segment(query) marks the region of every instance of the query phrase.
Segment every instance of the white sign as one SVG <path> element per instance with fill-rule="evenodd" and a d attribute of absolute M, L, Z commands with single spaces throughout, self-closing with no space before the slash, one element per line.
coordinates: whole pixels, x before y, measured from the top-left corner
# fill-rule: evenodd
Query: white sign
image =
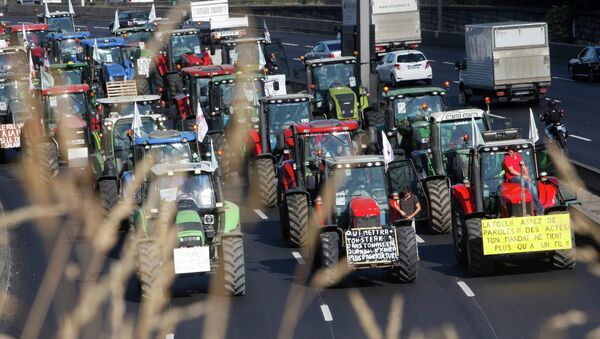
<path fill-rule="evenodd" d="M 160 189 L 159 196 L 160 194 L 160 199 L 161 201 L 172 202 L 176 200 L 177 198 L 177 193 L 178 189 L 176 188 L 163 188 L 165 189 Z"/>
<path fill-rule="evenodd" d="M 201 53 L 201 49 L 200 46 L 194 46 L 194 54 L 199 54 Z"/>
<path fill-rule="evenodd" d="M 267 76 L 264 85 L 265 96 L 283 95 L 287 95 L 286 84 L 286 76 L 283 74 L 279 74 L 275 75 L 271 75 Z M 278 85 L 278 90 L 275 89 L 276 82 Z"/>
<path fill-rule="evenodd" d="M 4 111 L 7 110 L 7 103 L 4 101 L 0 101 L 0 110 Z"/>
<path fill-rule="evenodd" d="M 211 1 L 194 2 L 190 3 L 191 8 L 190 12 L 191 20 L 195 22 L 202 21 L 209 21 L 214 18 L 223 17 L 229 17 L 228 8 L 228 0 L 213 0 Z"/>
<path fill-rule="evenodd" d="M 20 148 L 20 138 L 21 130 L 24 124 L 22 123 L 18 123 L 16 124 L 0 124 L 0 148 L 4 149 L 11 148 Z"/>
<path fill-rule="evenodd" d="M 356 78 L 354 77 L 349 77 L 349 83 L 350 87 L 355 87 L 356 85 Z"/>
<path fill-rule="evenodd" d="M 88 149 L 84 147 L 82 148 L 69 148 L 68 151 L 68 160 L 72 160 L 76 159 L 87 158 L 88 156 Z"/>
<path fill-rule="evenodd" d="M 400 102 L 397 102 L 397 111 L 400 113 L 406 113 L 406 103 L 402 101 L 398 101 Z"/>
<path fill-rule="evenodd" d="M 108 63 L 112 63 L 113 61 L 112 55 L 110 54 L 106 54 L 106 62 Z"/>
<path fill-rule="evenodd" d="M 51 96 L 50 95 L 49 100 L 50 107 L 57 107 L 57 98 L 53 96 Z"/>
<path fill-rule="evenodd" d="M 344 206 L 346 203 L 346 197 L 345 193 L 341 192 L 340 193 L 336 193 L 336 206 Z"/>
<path fill-rule="evenodd" d="M 210 271 L 210 263 L 209 246 L 197 246 L 199 247 L 177 248 L 173 249 L 174 267 L 175 274 L 197 273 Z"/>
<path fill-rule="evenodd" d="M 140 75 L 149 76 L 150 65 L 151 63 L 151 58 L 147 57 L 140 57 L 137 61 L 137 73 Z"/>
<path fill-rule="evenodd" d="M 404 12 L 417 11 L 417 0 L 372 0 L 372 15 Z"/>

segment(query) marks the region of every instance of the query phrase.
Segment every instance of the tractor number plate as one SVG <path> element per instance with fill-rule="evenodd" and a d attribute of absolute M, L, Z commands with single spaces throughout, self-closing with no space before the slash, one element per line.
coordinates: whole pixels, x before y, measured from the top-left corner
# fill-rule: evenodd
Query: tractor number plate
<path fill-rule="evenodd" d="M 376 228 L 355 228 L 345 231 L 345 237 L 348 263 L 352 265 L 359 265 L 383 263 L 389 263 L 398 260 L 398 252 L 396 228 L 384 228 L 378 227 Z"/>
<path fill-rule="evenodd" d="M 174 266 L 175 274 L 200 273 L 210 271 L 210 263 L 209 246 L 198 246 L 196 247 L 176 248 L 173 250 Z"/>

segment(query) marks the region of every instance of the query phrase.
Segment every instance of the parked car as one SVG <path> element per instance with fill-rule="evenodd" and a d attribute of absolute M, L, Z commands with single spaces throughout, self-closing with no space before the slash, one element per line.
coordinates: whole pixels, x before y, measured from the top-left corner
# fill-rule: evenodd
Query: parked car
<path fill-rule="evenodd" d="M 124 28 L 140 26 L 145 26 L 148 22 L 149 10 L 129 10 L 125 11 L 120 11 L 118 16 L 119 22 L 119 27 Z M 114 26 L 114 22 L 111 22 L 109 26 L 109 30 L 112 31 Z"/>
<path fill-rule="evenodd" d="M 574 58 L 569 61 L 568 70 L 569 78 L 574 79 L 578 77 L 587 77 L 590 82 L 594 82 L 600 78 L 600 46 L 590 46 L 585 48 Z"/>
<path fill-rule="evenodd" d="M 310 51 L 305 54 L 305 60 L 328 58 L 341 57 L 341 40 L 329 40 L 327 41 L 321 41 L 316 44 Z"/>
<path fill-rule="evenodd" d="M 427 84 L 431 84 L 432 80 L 432 68 L 430 63 L 422 52 L 415 50 L 401 50 L 388 53 L 379 63 L 376 69 L 380 82 L 389 82 L 394 86 L 399 82 L 424 80 Z"/>

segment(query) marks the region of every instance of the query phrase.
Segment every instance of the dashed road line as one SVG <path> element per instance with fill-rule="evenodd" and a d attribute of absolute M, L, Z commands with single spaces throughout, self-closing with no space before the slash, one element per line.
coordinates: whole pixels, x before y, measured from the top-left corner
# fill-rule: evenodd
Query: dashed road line
<path fill-rule="evenodd" d="M 321 306 L 321 310 L 325 321 L 328 322 L 333 321 L 333 318 L 330 310 L 328 306 L 329 305 L 323 304 Z"/>
<path fill-rule="evenodd" d="M 254 211 L 261 219 L 266 220 L 268 219 L 268 216 L 265 214 L 259 209 L 254 209 Z"/>
<path fill-rule="evenodd" d="M 593 140 L 588 138 L 587 138 L 572 134 L 569 134 L 569 137 L 572 137 L 576 139 L 582 140 L 587 142 L 591 142 Z"/>
<path fill-rule="evenodd" d="M 460 84 L 460 82 L 458 81 L 452 81 L 452 83 L 456 84 Z"/>
<path fill-rule="evenodd" d="M 315 46 L 311 45 L 304 45 L 305 48 L 312 48 Z"/>
<path fill-rule="evenodd" d="M 474 297 L 475 295 L 474 293 L 464 281 L 458 281 L 457 283 L 458 285 L 463 291 L 467 297 Z"/>
<path fill-rule="evenodd" d="M 506 117 L 490 113 L 488 113 L 488 115 L 496 118 L 503 119 L 507 119 Z"/>
<path fill-rule="evenodd" d="M 293 58 L 293 60 L 298 61 L 303 61 L 299 58 Z"/>
<path fill-rule="evenodd" d="M 292 251 L 292 254 L 296 260 L 297 260 L 299 264 L 305 264 L 305 262 L 300 253 L 296 251 Z"/>
<path fill-rule="evenodd" d="M 425 241 L 418 235 L 416 235 L 417 244 L 418 243 L 425 243 Z"/>
<path fill-rule="evenodd" d="M 444 61 L 441 63 L 448 65 L 455 65 L 455 63 L 453 62 Z"/>
<path fill-rule="evenodd" d="M 282 42 L 281 44 L 287 46 L 292 46 L 296 47 L 300 45 L 299 44 L 291 43 Z"/>
<path fill-rule="evenodd" d="M 574 82 L 576 81 L 573 79 L 558 77 L 553 76 L 552 78 L 554 79 L 567 81 Z"/>
<path fill-rule="evenodd" d="M 108 30 L 108 28 L 103 26 L 93 26 L 94 29 L 99 29 Z"/>

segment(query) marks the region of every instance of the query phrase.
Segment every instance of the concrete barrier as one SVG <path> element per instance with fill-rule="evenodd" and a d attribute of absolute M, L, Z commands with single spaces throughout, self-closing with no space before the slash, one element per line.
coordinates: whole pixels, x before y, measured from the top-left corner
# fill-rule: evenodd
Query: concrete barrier
<path fill-rule="evenodd" d="M 571 163 L 575 168 L 579 177 L 580 177 L 588 191 L 600 196 L 600 170 L 584 164 L 574 160 L 570 160 Z"/>

